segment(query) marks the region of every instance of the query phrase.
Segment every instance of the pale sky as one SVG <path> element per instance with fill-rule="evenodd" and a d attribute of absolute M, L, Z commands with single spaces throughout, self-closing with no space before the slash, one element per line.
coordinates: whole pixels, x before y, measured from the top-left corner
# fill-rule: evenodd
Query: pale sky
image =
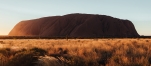
<path fill-rule="evenodd" d="M 118 18 L 123 19 L 127 19 L 133 22 L 137 31 L 140 35 L 150 35 L 151 37 L 151 0 L 0 0 L 0 35 L 7 35 L 12 28 L 19 22 L 23 20 L 26 20 L 39 18 L 49 16 L 63 15 L 73 13 L 79 13 L 96 14 L 100 14 L 107 15 Z"/>

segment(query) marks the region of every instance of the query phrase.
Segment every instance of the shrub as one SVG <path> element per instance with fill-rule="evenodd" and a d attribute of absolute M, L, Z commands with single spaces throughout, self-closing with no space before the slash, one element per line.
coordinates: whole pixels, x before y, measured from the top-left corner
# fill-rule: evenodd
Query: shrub
<path fill-rule="evenodd" d="M 36 64 L 34 62 L 38 60 L 38 58 L 36 57 L 44 55 L 46 52 L 45 50 L 38 48 L 33 48 L 29 50 L 24 49 L 17 51 L 13 58 L 12 58 L 8 61 L 6 66 L 19 66 L 17 65 L 22 66 L 33 66 Z"/>
<path fill-rule="evenodd" d="M 19 66 L 17 65 L 22 66 L 32 66 L 35 64 L 33 62 L 37 60 L 38 59 L 33 56 L 39 55 L 33 51 L 23 51 L 25 52 L 21 52 L 16 54 L 15 55 L 11 60 L 9 60 L 6 66 Z"/>
<path fill-rule="evenodd" d="M 30 49 L 30 51 L 32 51 L 40 53 L 40 54 L 38 55 L 43 56 L 48 52 L 43 49 L 35 47 L 35 48 Z"/>
<path fill-rule="evenodd" d="M 6 64 L 9 59 L 7 57 L 0 53 L 0 66 L 5 66 Z"/>

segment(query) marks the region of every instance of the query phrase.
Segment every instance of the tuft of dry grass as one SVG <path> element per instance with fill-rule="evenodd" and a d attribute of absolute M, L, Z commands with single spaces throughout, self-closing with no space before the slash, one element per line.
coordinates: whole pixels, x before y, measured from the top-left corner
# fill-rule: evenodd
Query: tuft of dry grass
<path fill-rule="evenodd" d="M 2 40 L 1 38 L 0 47 L 0 66 L 5 66 L 9 64 L 11 64 L 10 66 L 16 66 L 12 64 L 16 64 L 17 64 L 21 66 L 26 66 L 24 65 L 29 64 L 28 66 L 35 62 L 38 62 L 38 58 L 42 56 L 42 58 L 46 61 L 41 61 L 39 62 L 46 63 L 51 63 L 53 62 L 47 59 L 52 58 L 54 58 L 60 61 L 54 61 L 58 62 L 65 64 L 61 66 L 150 66 L 151 64 L 151 39 L 96 39 L 67 39 L 69 40 L 63 39 L 19 39 L 8 39 Z M 25 64 L 23 65 L 22 59 L 26 60 L 24 62 Z M 28 62 L 29 58 L 31 58 L 30 61 L 31 62 Z M 45 57 L 49 57 L 50 58 L 45 58 Z M 36 59 L 34 59 L 35 57 L 36 55 Z M 47 65 L 43 65 L 41 66 L 45 66 Z"/>

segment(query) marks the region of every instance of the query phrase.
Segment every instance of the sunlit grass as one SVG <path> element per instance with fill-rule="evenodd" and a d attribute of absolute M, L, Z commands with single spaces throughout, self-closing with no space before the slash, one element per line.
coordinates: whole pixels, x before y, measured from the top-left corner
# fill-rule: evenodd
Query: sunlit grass
<path fill-rule="evenodd" d="M 12 66 L 15 66 L 15 64 L 22 63 L 21 60 L 28 60 L 23 58 L 35 58 L 34 56 L 42 56 L 46 55 L 50 57 L 51 56 L 59 58 L 63 58 L 62 60 L 65 65 L 72 66 L 99 66 L 103 65 L 108 66 L 147 66 L 151 65 L 151 39 L 68 39 L 70 40 L 62 39 L 50 39 L 52 40 L 46 39 L 7 39 L 3 40 L 0 40 L 1 41 L 0 46 L 0 66 L 4 66 L 10 64 L 11 62 Z M 36 60 L 31 59 L 31 62 L 35 62 L 38 58 L 37 57 Z M 24 62 L 30 65 L 33 63 L 28 62 Z M 19 54 L 24 55 L 22 56 L 18 56 Z M 25 66 L 26 64 L 22 65 L 19 66 Z M 21 59 L 19 59 L 15 57 L 19 57 Z M 21 61 L 16 61 L 19 60 Z"/>

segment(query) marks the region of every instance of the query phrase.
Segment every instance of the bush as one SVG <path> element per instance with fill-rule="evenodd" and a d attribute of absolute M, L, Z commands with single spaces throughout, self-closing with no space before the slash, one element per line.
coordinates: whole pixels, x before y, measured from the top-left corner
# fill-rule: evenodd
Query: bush
<path fill-rule="evenodd" d="M 2 54 L 0 52 L 0 66 L 5 66 L 7 62 L 9 59 Z"/>
<path fill-rule="evenodd" d="M 0 51 L 0 53 L 7 57 L 9 57 L 10 56 L 12 52 L 11 52 L 10 48 L 1 48 Z"/>
<path fill-rule="evenodd" d="M 33 48 L 29 50 L 31 51 L 38 52 L 40 56 L 43 56 L 48 52 L 43 49 L 39 48 L 34 47 L 36 48 Z"/>
<path fill-rule="evenodd" d="M 25 51 L 23 52 L 18 53 L 10 60 L 9 60 L 6 66 L 19 66 L 17 65 L 22 66 L 33 66 L 34 63 L 32 63 L 36 60 L 38 60 L 33 56 L 36 56 L 38 54 L 32 51 Z"/>
<path fill-rule="evenodd" d="M 44 55 L 46 52 L 45 50 L 38 48 L 33 48 L 29 50 L 23 49 L 19 51 L 17 51 L 13 58 L 11 58 L 8 62 L 6 66 L 19 66 L 17 65 L 22 66 L 33 66 L 36 64 L 34 62 L 38 60 L 38 58 L 36 57 Z"/>

